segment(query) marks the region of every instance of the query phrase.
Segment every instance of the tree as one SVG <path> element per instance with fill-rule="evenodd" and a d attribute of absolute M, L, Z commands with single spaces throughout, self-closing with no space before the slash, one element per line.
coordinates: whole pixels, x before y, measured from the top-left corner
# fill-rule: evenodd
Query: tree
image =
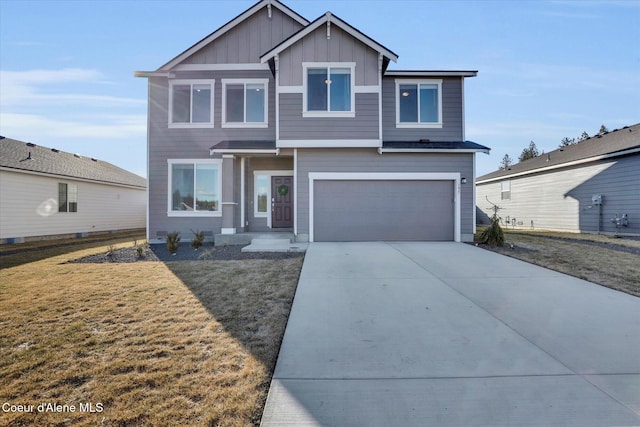
<path fill-rule="evenodd" d="M 603 126 L 602 124 L 598 133 L 601 134 L 608 133 L 609 131 L 605 125 L 603 123 Z"/>
<path fill-rule="evenodd" d="M 511 158 L 508 154 L 505 154 L 500 164 L 499 169 L 501 170 L 505 170 L 509 168 L 513 163 L 513 161 Z"/>
<path fill-rule="evenodd" d="M 561 141 L 559 148 L 563 148 L 574 144 L 576 143 L 576 139 L 574 138 L 572 138 L 564 137 Z"/>
<path fill-rule="evenodd" d="M 531 141 L 528 148 L 523 149 L 522 153 L 519 157 L 519 162 L 522 162 L 536 157 L 540 154 L 536 146 L 534 141 Z"/>
<path fill-rule="evenodd" d="M 579 137 L 577 142 L 581 142 L 585 140 L 590 138 L 589 134 L 585 131 L 583 131 L 580 137 Z"/>

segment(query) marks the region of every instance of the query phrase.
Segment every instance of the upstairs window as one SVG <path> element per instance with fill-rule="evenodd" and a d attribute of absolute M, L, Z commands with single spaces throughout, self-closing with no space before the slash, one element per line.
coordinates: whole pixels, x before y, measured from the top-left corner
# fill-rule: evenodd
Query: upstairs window
<path fill-rule="evenodd" d="M 320 64 L 309 63 L 303 64 L 304 70 L 304 107 L 303 116 L 342 116 L 353 117 L 355 113 L 353 108 L 354 100 L 353 76 L 355 65 L 350 63 L 342 64 Z"/>
<path fill-rule="evenodd" d="M 169 127 L 213 127 L 213 108 L 214 80 L 175 80 L 170 81 L 169 104 Z"/>
<path fill-rule="evenodd" d="M 73 184 L 59 183 L 58 186 L 58 212 L 77 212 L 77 185 Z"/>
<path fill-rule="evenodd" d="M 222 84 L 223 90 L 222 95 L 223 99 L 222 124 L 223 127 L 268 127 L 268 98 L 267 93 L 268 83 L 268 79 L 248 79 L 244 80 L 232 79 L 223 79 Z"/>
<path fill-rule="evenodd" d="M 408 81 L 396 80 L 397 119 L 396 123 L 397 127 L 442 127 L 442 95 L 441 90 L 442 84 L 442 80 L 430 80 Z"/>
<path fill-rule="evenodd" d="M 511 181 L 507 180 L 501 182 L 501 200 L 510 200 L 511 198 Z"/>

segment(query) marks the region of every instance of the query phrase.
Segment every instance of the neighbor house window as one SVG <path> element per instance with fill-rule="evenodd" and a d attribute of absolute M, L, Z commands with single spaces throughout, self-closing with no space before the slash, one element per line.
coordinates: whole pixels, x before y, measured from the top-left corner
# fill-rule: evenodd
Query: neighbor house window
<path fill-rule="evenodd" d="M 442 95 L 441 90 L 442 84 L 442 80 L 430 80 L 410 81 L 396 80 L 397 127 L 442 127 Z"/>
<path fill-rule="evenodd" d="M 73 184 L 59 183 L 58 186 L 58 212 L 77 212 L 77 185 Z"/>
<path fill-rule="evenodd" d="M 268 98 L 267 93 L 268 83 L 268 79 L 248 79 L 244 80 L 232 79 L 222 79 L 222 103 L 223 107 L 222 116 L 222 127 L 268 127 Z"/>
<path fill-rule="evenodd" d="M 354 74 L 355 64 L 351 63 L 337 64 L 323 64 L 303 63 L 304 73 L 304 116 L 345 116 L 354 117 Z"/>
<path fill-rule="evenodd" d="M 502 181 L 501 184 L 501 200 L 510 200 L 511 198 L 511 182 L 507 180 L 508 181 Z"/>
<path fill-rule="evenodd" d="M 214 80 L 170 80 L 169 97 L 169 127 L 213 127 L 213 108 Z"/>
<path fill-rule="evenodd" d="M 169 186 L 168 211 L 170 216 L 219 216 L 221 212 L 220 200 L 221 190 L 221 160 L 169 160 Z"/>

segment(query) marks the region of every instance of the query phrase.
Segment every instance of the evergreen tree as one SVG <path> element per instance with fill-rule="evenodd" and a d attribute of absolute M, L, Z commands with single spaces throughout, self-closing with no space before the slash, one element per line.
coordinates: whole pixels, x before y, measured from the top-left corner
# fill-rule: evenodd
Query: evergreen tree
<path fill-rule="evenodd" d="M 513 161 L 509 155 L 510 154 L 505 154 L 500 164 L 499 169 L 501 170 L 505 170 L 509 168 L 513 163 Z"/>
<path fill-rule="evenodd" d="M 591 137 L 589 135 L 586 131 L 583 131 L 580 137 L 579 137 L 577 142 L 581 142 Z"/>
<path fill-rule="evenodd" d="M 530 141 L 529 147 L 528 147 L 524 149 L 519 157 L 519 162 L 522 162 L 536 157 L 540 154 L 536 146 L 534 141 Z"/>
<path fill-rule="evenodd" d="M 564 137 L 561 141 L 559 148 L 567 147 L 576 143 L 576 139 L 574 138 L 572 138 Z"/>
<path fill-rule="evenodd" d="M 601 134 L 608 133 L 609 131 L 605 125 L 604 124 L 600 126 L 599 134 Z"/>

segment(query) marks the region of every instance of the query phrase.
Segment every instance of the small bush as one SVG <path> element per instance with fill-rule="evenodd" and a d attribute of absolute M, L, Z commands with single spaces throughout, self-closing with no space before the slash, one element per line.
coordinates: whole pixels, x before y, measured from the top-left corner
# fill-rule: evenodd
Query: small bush
<path fill-rule="evenodd" d="M 142 258 L 146 255 L 149 248 L 148 242 L 146 240 L 139 244 L 136 242 L 138 241 L 134 242 L 134 248 L 137 258 Z"/>
<path fill-rule="evenodd" d="M 202 246 L 204 242 L 204 232 L 202 231 L 197 231 L 191 230 L 194 235 L 194 237 L 191 241 L 191 247 L 196 250 Z"/>
<path fill-rule="evenodd" d="M 493 214 L 490 219 L 491 223 L 489 227 L 484 230 L 479 237 L 480 243 L 487 244 L 494 246 L 498 246 L 502 247 L 504 244 L 504 233 L 500 225 L 500 218 L 497 214 L 501 208 L 497 205 L 493 205 L 492 210 L 493 210 Z"/>
<path fill-rule="evenodd" d="M 167 247 L 169 251 L 171 254 L 175 254 L 178 250 L 179 244 L 181 237 L 180 238 L 180 233 L 176 231 L 169 233 L 167 235 L 166 241 Z"/>

